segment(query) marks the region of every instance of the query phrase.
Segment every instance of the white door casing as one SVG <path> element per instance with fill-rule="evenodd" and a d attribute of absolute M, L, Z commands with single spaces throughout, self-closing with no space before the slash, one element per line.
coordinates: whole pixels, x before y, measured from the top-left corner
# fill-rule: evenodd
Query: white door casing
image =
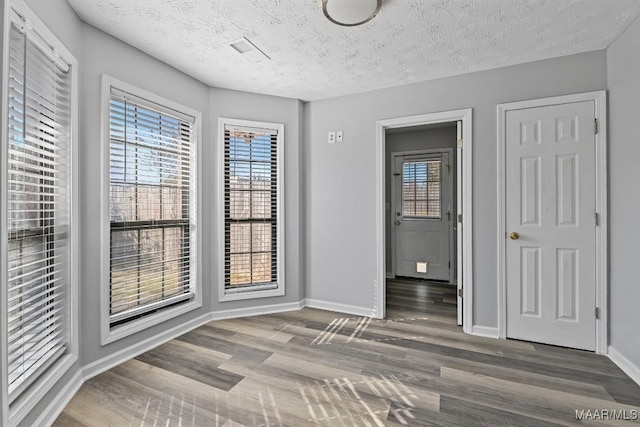
<path fill-rule="evenodd" d="M 435 149 L 400 153 L 394 153 L 392 163 L 392 199 L 393 209 L 391 217 L 395 238 L 394 253 L 395 271 L 396 276 L 410 277 L 428 280 L 439 280 L 452 283 L 454 262 L 453 257 L 453 216 L 452 207 L 453 185 L 453 172 L 451 163 L 453 154 L 451 149 Z"/>
<path fill-rule="evenodd" d="M 456 196 L 457 200 L 456 205 L 456 215 L 454 221 L 454 232 L 456 240 L 456 279 L 455 281 L 457 289 L 457 325 L 463 325 L 463 320 L 464 304 L 462 280 L 463 252 L 462 211 L 463 203 L 462 191 L 458 191 L 461 185 L 463 168 L 462 162 L 463 132 L 463 120 L 457 120 L 457 149 L 456 161 L 457 187 Z"/>
<path fill-rule="evenodd" d="M 602 206 L 602 174 L 594 123 L 599 105 L 594 98 L 584 97 L 557 99 L 547 105 L 541 99 L 535 104 L 505 105 L 498 109 L 504 167 L 503 214 L 501 256 L 503 267 L 501 283 L 503 301 L 502 336 L 596 351 L 597 323 L 595 309 L 603 298 L 599 275 L 602 269 L 602 236 L 598 233 L 595 215 Z"/>
<path fill-rule="evenodd" d="M 377 269 L 374 281 L 373 310 L 375 317 L 381 319 L 385 317 L 386 291 L 385 250 L 385 218 L 386 214 L 385 191 L 385 158 L 386 130 L 391 129 L 405 128 L 442 123 L 462 121 L 462 137 L 458 142 L 458 158 L 463 168 L 457 170 L 457 191 L 463 202 L 458 205 L 459 215 L 458 231 L 461 235 L 459 245 L 463 257 L 458 258 L 459 267 L 457 280 L 466 302 L 464 306 L 458 305 L 459 316 L 463 318 L 462 328 L 465 333 L 474 333 L 473 326 L 473 221 L 473 184 L 472 180 L 473 172 L 473 141 L 472 125 L 473 119 L 472 108 L 464 109 L 422 114 L 418 115 L 378 120 L 376 124 L 376 256 Z"/>

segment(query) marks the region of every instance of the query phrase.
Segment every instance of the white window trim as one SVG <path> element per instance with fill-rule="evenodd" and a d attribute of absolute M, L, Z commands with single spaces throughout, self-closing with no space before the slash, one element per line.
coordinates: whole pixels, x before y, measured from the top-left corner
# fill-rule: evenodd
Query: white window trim
<path fill-rule="evenodd" d="M 262 122 L 219 117 L 218 122 L 218 171 L 217 200 L 218 204 L 217 215 L 217 225 L 212 236 L 213 241 L 217 241 L 218 257 L 218 301 L 221 302 L 281 296 L 285 295 L 285 247 L 284 228 L 285 224 L 284 213 L 284 124 Z M 277 288 L 266 290 L 248 290 L 243 292 L 229 293 L 225 292 L 225 243 L 224 239 L 225 231 L 224 199 L 225 195 L 224 180 L 224 172 L 225 162 L 224 155 L 225 125 L 263 129 L 277 130 L 277 209 Z"/>
<path fill-rule="evenodd" d="M 201 165 L 202 129 L 202 113 L 102 73 L 101 105 L 102 117 L 101 129 L 102 153 L 102 167 L 101 252 L 101 298 L 100 305 L 101 337 L 101 345 L 105 345 L 136 333 L 196 309 L 202 307 L 201 252 L 202 245 L 199 228 L 202 224 Z M 194 288 L 194 298 L 188 302 L 147 315 L 114 328 L 110 328 L 109 298 L 110 282 L 109 278 L 110 250 L 110 225 L 109 202 L 110 167 L 109 162 L 110 151 L 109 132 L 110 113 L 109 102 L 112 87 L 127 92 L 173 110 L 195 117 L 194 129 L 196 134 L 195 157 L 196 161 L 194 174 L 192 178 L 196 196 L 196 213 L 195 224 L 191 223 L 191 239 L 196 242 L 192 246 L 194 251 L 191 266 L 191 278 Z"/>
<path fill-rule="evenodd" d="M 70 255 L 70 278 L 66 312 L 68 351 L 61 357 L 27 389 L 19 395 L 13 403 L 9 406 L 7 360 L 7 334 L 3 327 L 0 331 L 0 364 L 2 365 L 0 373 L 0 384 L 1 390 L 0 425 L 14 426 L 19 424 L 35 407 L 50 390 L 76 363 L 79 358 L 79 333 L 78 288 L 80 253 L 78 249 L 79 235 L 79 202 L 78 122 L 78 89 L 79 73 L 78 62 L 72 54 L 22 0 L 4 1 L 3 19 L 2 94 L 8 94 L 9 37 L 11 10 L 26 19 L 41 38 L 48 42 L 65 62 L 71 66 L 70 149 L 71 170 L 70 185 L 71 202 L 69 247 Z M 0 212 L 7 212 L 7 163 L 6 156 L 2 156 L 0 184 Z M 8 101 L 3 95 L 2 102 L 1 133 L 0 150 L 6 153 L 8 133 L 7 127 Z M 0 259 L 0 282 L 7 283 L 6 256 Z M 0 317 L 6 319 L 8 307 L 6 299 L 0 296 Z M 7 236 L 7 221 L 0 221 L 0 235 Z M 0 239 L 0 253 L 6 253 L 7 245 L 6 239 Z"/>

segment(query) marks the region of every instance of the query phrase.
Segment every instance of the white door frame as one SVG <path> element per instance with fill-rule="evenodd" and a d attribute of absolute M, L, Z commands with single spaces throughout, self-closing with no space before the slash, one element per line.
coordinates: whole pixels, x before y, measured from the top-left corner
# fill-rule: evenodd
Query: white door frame
<path fill-rule="evenodd" d="M 497 105 L 498 183 L 498 280 L 499 287 L 498 298 L 498 316 L 499 338 L 506 338 L 506 236 L 506 115 L 508 111 L 521 109 L 588 101 L 594 101 L 598 129 L 595 138 L 595 173 L 596 209 L 599 225 L 596 229 L 596 305 L 599 309 L 599 317 L 596 321 L 596 353 L 607 354 L 608 332 L 608 293 L 607 286 L 608 264 L 607 256 L 608 252 L 607 171 L 607 125 L 606 90 L 593 92 L 514 102 Z"/>
<path fill-rule="evenodd" d="M 395 176 L 393 172 L 398 173 L 395 169 L 395 158 L 402 156 L 425 155 L 432 155 L 446 153 L 449 155 L 450 167 L 454 157 L 453 148 L 429 148 L 431 149 L 414 150 L 394 152 L 390 153 L 391 161 L 390 165 L 391 173 L 391 177 Z M 395 278 L 396 274 L 396 224 L 395 226 L 396 214 L 389 215 L 390 232 L 391 262 L 391 271 L 387 272 L 387 277 L 391 277 Z M 456 256 L 454 253 L 454 238 L 453 227 L 449 226 L 448 235 L 450 247 L 449 252 L 449 258 L 452 262 Z M 396 210 L 397 195 L 395 182 L 393 180 L 391 183 L 390 212 Z M 453 198 L 458 196 L 451 185 L 452 177 L 449 177 L 447 184 L 447 190 L 450 195 L 449 203 L 451 208 L 453 205 Z M 457 212 L 449 212 L 452 216 L 451 222 L 455 224 L 457 220 Z"/>
<path fill-rule="evenodd" d="M 377 268 L 373 312 L 375 317 L 381 319 L 385 317 L 386 291 L 385 236 L 385 143 L 387 129 L 402 128 L 424 125 L 462 121 L 463 125 L 463 131 L 462 140 L 458 141 L 457 155 L 462 161 L 462 168 L 458 168 L 457 192 L 462 196 L 462 203 L 458 203 L 458 213 L 463 221 L 458 223 L 459 231 L 458 236 L 458 253 L 462 253 L 462 262 L 458 259 L 457 269 L 458 285 L 463 287 L 463 331 L 470 334 L 472 330 L 473 301 L 472 274 L 473 270 L 472 231 L 472 109 L 465 109 L 380 120 L 376 122 L 376 232 Z"/>

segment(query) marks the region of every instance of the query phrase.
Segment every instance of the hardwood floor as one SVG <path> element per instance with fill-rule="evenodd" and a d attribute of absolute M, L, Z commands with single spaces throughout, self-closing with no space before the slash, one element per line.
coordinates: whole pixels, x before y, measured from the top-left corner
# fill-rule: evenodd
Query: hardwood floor
<path fill-rule="evenodd" d="M 576 410 L 619 410 L 630 419 L 640 408 L 640 388 L 607 358 L 586 352 L 518 341 L 486 339 L 463 334 L 456 324 L 455 289 L 444 285 L 428 285 L 398 280 L 388 282 L 388 319 L 384 321 L 305 308 L 301 311 L 212 322 L 87 381 L 55 422 L 54 426 L 302 426 L 311 425 L 334 426 L 466 426 L 489 425 L 538 426 L 596 424 L 603 421 L 576 421 Z"/>

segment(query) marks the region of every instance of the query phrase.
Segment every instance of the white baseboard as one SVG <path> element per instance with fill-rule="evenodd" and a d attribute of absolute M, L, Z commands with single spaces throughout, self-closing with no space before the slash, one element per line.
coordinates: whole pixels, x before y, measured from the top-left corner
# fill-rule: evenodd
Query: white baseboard
<path fill-rule="evenodd" d="M 82 369 L 80 369 L 71 379 L 60 392 L 47 406 L 34 423 L 37 426 L 48 426 L 52 425 L 83 384 L 84 381 Z"/>
<path fill-rule="evenodd" d="M 291 303 L 286 303 L 245 308 L 224 310 L 220 311 L 215 311 L 211 313 L 211 320 L 220 320 L 254 316 L 299 310 L 304 307 L 304 300 Z"/>
<path fill-rule="evenodd" d="M 329 311 L 350 314 L 367 317 L 375 317 L 376 313 L 370 308 L 348 305 L 337 303 L 313 299 L 305 299 L 305 306 L 307 307 Z"/>
<path fill-rule="evenodd" d="M 614 348 L 610 345 L 608 348 L 608 357 L 623 371 L 634 381 L 640 386 L 640 367 L 637 366 Z"/>
<path fill-rule="evenodd" d="M 120 364 L 190 331 L 211 321 L 275 313 L 289 311 L 298 310 L 303 307 L 303 301 L 298 302 L 254 307 L 210 312 L 185 323 L 163 332 L 87 365 L 83 368 L 84 374 L 84 379 L 87 380 L 99 374 Z"/>
<path fill-rule="evenodd" d="M 471 334 L 477 336 L 485 337 L 489 338 L 498 339 L 500 338 L 499 328 L 489 327 L 485 326 L 473 325 L 471 329 Z"/>
<path fill-rule="evenodd" d="M 210 321 L 212 314 L 207 313 L 183 324 L 177 326 L 112 354 L 89 364 L 84 366 L 83 371 L 85 381 L 122 363 L 192 330 Z"/>

